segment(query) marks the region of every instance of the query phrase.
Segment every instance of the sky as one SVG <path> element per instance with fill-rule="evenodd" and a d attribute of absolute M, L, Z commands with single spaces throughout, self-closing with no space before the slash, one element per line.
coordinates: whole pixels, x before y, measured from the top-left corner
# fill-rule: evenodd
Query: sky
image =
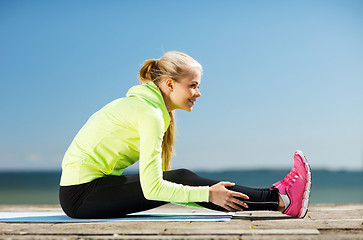
<path fill-rule="evenodd" d="M 130 87 L 139 83 L 138 72 L 145 59 L 160 58 L 166 51 L 179 51 L 187 53 L 203 65 L 203 73 L 200 89 L 202 94 L 191 112 L 176 111 L 177 134 L 176 143 L 176 155 L 173 160 L 173 167 L 212 171 L 234 169 L 286 169 L 292 167 L 294 150 L 303 150 L 313 169 L 346 170 L 363 170 L 363 1 L 351 0 L 264 1 L 214 1 L 198 0 L 170 1 L 56 0 L 52 1 L 0 0 L 0 171 L 29 170 L 60 170 L 63 156 L 74 136 L 92 114 L 111 101 L 124 96 Z"/>

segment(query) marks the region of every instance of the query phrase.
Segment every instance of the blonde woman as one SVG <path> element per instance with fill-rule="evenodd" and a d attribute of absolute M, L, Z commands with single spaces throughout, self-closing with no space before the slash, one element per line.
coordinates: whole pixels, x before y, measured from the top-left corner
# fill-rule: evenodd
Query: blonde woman
<path fill-rule="evenodd" d="M 132 87 L 125 97 L 113 101 L 91 116 L 75 137 L 65 154 L 62 165 L 62 175 L 60 185 L 60 203 L 65 213 L 72 218 L 106 218 L 121 217 L 127 214 L 154 208 L 170 202 L 183 204 L 189 206 L 199 206 L 219 211 L 267 210 L 280 211 L 290 216 L 304 217 L 307 211 L 311 178 L 309 166 L 302 152 L 296 151 L 294 158 L 294 168 L 283 180 L 266 189 L 255 189 L 237 185 L 230 182 L 221 182 L 201 177 L 186 169 L 170 170 L 171 158 L 174 148 L 174 137 L 175 131 L 173 110 L 182 109 L 190 112 L 201 94 L 198 88 L 201 80 L 202 68 L 200 64 L 188 55 L 178 52 L 167 52 L 163 57 L 146 61 L 138 74 L 142 84 Z M 139 160 L 139 175 L 124 175 L 122 171 Z"/>

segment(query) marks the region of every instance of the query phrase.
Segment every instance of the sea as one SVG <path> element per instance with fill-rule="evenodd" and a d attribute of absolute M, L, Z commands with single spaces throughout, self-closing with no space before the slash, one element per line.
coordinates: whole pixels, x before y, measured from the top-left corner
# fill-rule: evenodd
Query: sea
<path fill-rule="evenodd" d="M 43 171 L 33 172 L 0 172 L 0 204 L 59 204 L 58 196 L 59 184 L 61 173 L 60 171 Z M 363 171 L 338 171 L 316 170 L 312 172 L 312 185 L 310 203 L 316 204 L 325 203 L 331 203 L 335 204 L 344 203 L 363 203 Z M 201 176 L 217 180 L 233 182 L 240 185 L 256 188 L 263 188 L 270 187 L 273 183 L 282 179 L 290 170 L 227 170 L 218 172 L 208 171 L 195 171 Z M 128 172 L 129 175 L 134 172 Z"/>

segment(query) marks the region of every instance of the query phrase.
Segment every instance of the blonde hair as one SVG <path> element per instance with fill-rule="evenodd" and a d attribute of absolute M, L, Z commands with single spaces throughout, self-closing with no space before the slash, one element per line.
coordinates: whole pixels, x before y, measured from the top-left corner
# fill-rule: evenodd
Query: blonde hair
<path fill-rule="evenodd" d="M 152 59 L 145 61 L 142 67 L 139 72 L 140 83 L 147 83 L 152 81 L 158 86 L 164 80 L 170 78 L 177 82 L 181 77 L 185 77 L 195 73 L 195 70 L 202 72 L 202 66 L 195 60 L 191 57 L 186 54 L 180 52 L 172 51 L 166 53 L 159 59 Z M 163 139 L 162 148 L 162 158 L 163 162 L 164 170 L 171 170 L 171 158 L 175 153 L 175 123 L 173 111 L 169 112 L 169 114 L 171 119 L 170 124 L 167 130 L 164 135 Z"/>

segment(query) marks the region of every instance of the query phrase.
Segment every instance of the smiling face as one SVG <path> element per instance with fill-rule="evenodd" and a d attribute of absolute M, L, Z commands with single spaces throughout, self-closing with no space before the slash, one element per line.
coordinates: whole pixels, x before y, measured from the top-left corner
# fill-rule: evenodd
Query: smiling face
<path fill-rule="evenodd" d="M 197 98 L 201 96 L 199 89 L 198 90 L 201 80 L 201 72 L 196 69 L 193 73 L 186 77 L 181 78 L 177 81 L 172 80 L 173 82 L 171 90 L 169 95 L 170 105 L 171 109 L 182 109 L 190 112 L 195 104 Z"/>

